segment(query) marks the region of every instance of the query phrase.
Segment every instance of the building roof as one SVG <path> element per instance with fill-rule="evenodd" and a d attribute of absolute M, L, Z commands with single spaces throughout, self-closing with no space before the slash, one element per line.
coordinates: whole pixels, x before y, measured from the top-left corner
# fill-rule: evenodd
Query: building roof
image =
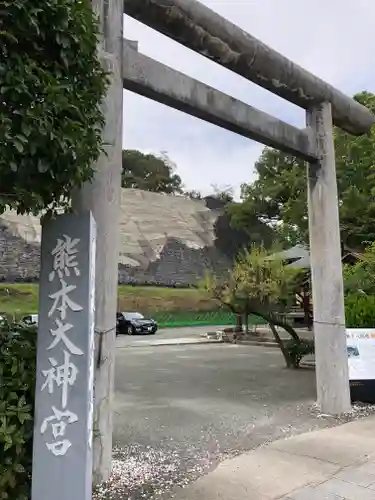
<path fill-rule="evenodd" d="M 303 245 L 297 244 L 289 249 L 276 253 L 268 257 L 271 260 L 282 260 L 287 262 L 290 267 L 302 269 L 310 267 L 310 259 L 309 252 L 308 248 Z"/>
<path fill-rule="evenodd" d="M 288 266 L 292 267 L 296 269 L 310 269 L 310 257 L 309 250 L 307 246 L 297 244 L 289 249 L 279 252 L 269 256 L 269 259 L 276 260 L 282 260 L 287 262 Z M 360 254 L 354 251 L 346 250 L 344 253 L 342 258 L 343 262 L 356 261 L 360 258 Z"/>

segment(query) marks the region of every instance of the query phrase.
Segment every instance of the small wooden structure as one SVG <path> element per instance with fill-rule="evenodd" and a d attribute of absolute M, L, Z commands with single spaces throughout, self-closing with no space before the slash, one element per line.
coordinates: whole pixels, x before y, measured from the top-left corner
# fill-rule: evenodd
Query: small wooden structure
<path fill-rule="evenodd" d="M 298 244 L 290 248 L 272 255 L 268 258 L 276 260 L 282 260 L 290 267 L 301 270 L 300 283 L 300 289 L 297 293 L 296 298 L 296 303 L 285 315 L 292 320 L 295 325 L 306 326 L 310 329 L 313 325 L 313 309 L 311 289 L 311 280 L 310 259 L 309 248 L 305 245 Z M 361 254 L 348 248 L 343 244 L 342 251 L 342 263 L 353 265 L 360 259 Z"/>

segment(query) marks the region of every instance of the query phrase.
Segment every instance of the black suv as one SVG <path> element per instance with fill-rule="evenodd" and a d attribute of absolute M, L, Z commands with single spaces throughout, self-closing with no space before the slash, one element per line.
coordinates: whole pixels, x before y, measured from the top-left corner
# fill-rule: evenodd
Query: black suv
<path fill-rule="evenodd" d="M 133 335 L 138 334 L 155 334 L 158 327 L 156 321 L 150 318 L 146 318 L 141 314 L 137 312 L 118 312 L 116 315 L 116 335 L 123 334 Z"/>

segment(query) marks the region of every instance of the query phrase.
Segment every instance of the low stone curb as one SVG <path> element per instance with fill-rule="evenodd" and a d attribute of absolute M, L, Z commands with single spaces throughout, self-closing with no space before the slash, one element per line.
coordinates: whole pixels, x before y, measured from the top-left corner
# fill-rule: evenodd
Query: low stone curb
<path fill-rule="evenodd" d="M 315 368 L 316 364 L 315 366 L 315 361 L 301 361 L 300 366 L 301 367 L 311 368 Z"/>
<path fill-rule="evenodd" d="M 238 345 L 247 345 L 263 347 L 270 347 L 277 348 L 279 347 L 277 343 L 276 342 L 268 341 L 247 340 L 238 340 L 234 342 Z"/>
<path fill-rule="evenodd" d="M 156 347 L 180 345 L 193 345 L 216 344 L 222 344 L 225 342 L 222 340 L 208 339 L 204 340 L 200 339 L 169 339 L 171 340 L 150 342 L 151 341 L 141 341 L 126 345 L 120 345 L 116 347 L 119 349 L 140 347 Z"/>

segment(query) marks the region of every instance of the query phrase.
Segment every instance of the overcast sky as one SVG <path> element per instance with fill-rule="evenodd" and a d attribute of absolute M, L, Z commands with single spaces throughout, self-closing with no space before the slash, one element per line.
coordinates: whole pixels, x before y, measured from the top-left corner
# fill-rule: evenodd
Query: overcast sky
<path fill-rule="evenodd" d="M 363 90 L 375 92 L 375 0 L 201 0 L 202 2 L 289 58 L 350 95 Z M 198 189 L 207 195 L 212 184 L 221 186 L 232 185 L 238 194 L 241 183 L 254 180 L 254 164 L 262 149 L 261 145 L 129 92 L 124 92 L 124 129 L 123 142 L 124 148 L 132 148 L 154 153 L 165 151 L 177 166 L 177 170 L 187 189 Z M 200 56 L 126 16 L 123 33 L 126 38 L 139 41 L 139 51 L 282 119 L 297 126 L 304 126 L 304 112 L 298 108 Z"/>

